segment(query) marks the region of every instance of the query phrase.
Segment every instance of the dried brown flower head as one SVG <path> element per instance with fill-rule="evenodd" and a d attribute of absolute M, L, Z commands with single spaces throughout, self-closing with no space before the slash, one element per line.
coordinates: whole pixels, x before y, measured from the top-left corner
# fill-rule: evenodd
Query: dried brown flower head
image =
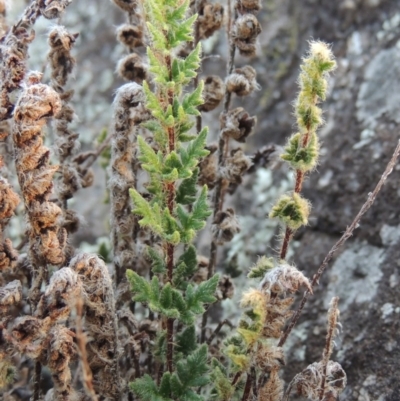
<path fill-rule="evenodd" d="M 247 96 L 255 90 L 261 89 L 256 80 L 256 72 L 254 68 L 248 65 L 241 68 L 235 69 L 233 73 L 229 75 L 226 79 L 226 89 L 230 92 L 236 93 L 237 96 Z"/>
<path fill-rule="evenodd" d="M 209 189 L 213 189 L 216 183 L 217 179 L 217 170 L 218 158 L 217 154 L 218 146 L 215 142 L 205 147 L 210 152 L 207 156 L 203 158 L 199 164 L 200 173 L 199 174 L 199 182 L 198 180 L 199 185 L 207 185 Z"/>
<path fill-rule="evenodd" d="M 144 45 L 143 40 L 143 27 L 139 25 L 123 24 L 117 28 L 117 39 L 123 44 L 129 48 L 134 48 L 139 47 Z"/>
<path fill-rule="evenodd" d="M 117 69 L 119 75 L 126 80 L 136 82 L 140 84 L 146 79 L 147 75 L 147 66 L 143 62 L 140 56 L 135 53 L 131 53 L 123 58 L 118 62 Z"/>
<path fill-rule="evenodd" d="M 261 0 L 238 0 L 238 4 L 239 8 L 244 9 L 245 9 L 248 11 L 259 11 L 261 8 Z"/>
<path fill-rule="evenodd" d="M 11 186 L 5 178 L 0 177 L 0 229 L 5 225 L 7 221 L 13 214 L 20 201 L 18 196 L 13 190 Z"/>
<path fill-rule="evenodd" d="M 253 132 L 257 121 L 257 116 L 251 116 L 241 107 L 239 107 L 228 111 L 228 113 L 221 115 L 221 119 L 222 127 L 221 134 L 227 137 L 232 138 L 241 143 L 244 143 L 247 139 Z"/>
<path fill-rule="evenodd" d="M 7 238 L 4 241 L 0 242 L 0 271 L 5 269 L 14 267 L 14 266 L 18 259 L 18 253 L 13 247 L 11 240 Z"/>
<path fill-rule="evenodd" d="M 68 76 L 72 71 L 75 64 L 75 59 L 70 52 L 79 34 L 71 34 L 63 26 L 57 26 L 50 31 L 48 38 L 49 44 L 51 48 L 48 57 L 52 71 L 52 79 L 60 86 L 65 86 Z"/>
<path fill-rule="evenodd" d="M 228 156 L 225 162 L 225 165 L 220 172 L 223 178 L 227 180 L 230 183 L 236 185 L 241 184 L 243 176 L 252 164 L 250 158 L 246 156 L 241 148 L 237 148 L 231 150 L 229 157 Z"/>
<path fill-rule="evenodd" d="M 199 9 L 199 14 L 197 23 L 199 24 L 199 39 L 205 39 L 211 36 L 218 30 L 221 28 L 223 23 L 224 9 L 222 5 L 218 3 L 213 4 L 205 0 L 200 3 Z"/>
<path fill-rule="evenodd" d="M 279 369 L 274 367 L 270 373 L 268 380 L 261 388 L 258 395 L 257 401 L 274 401 L 282 399 L 283 391 L 283 382 L 279 376 Z"/>
<path fill-rule="evenodd" d="M 211 111 L 218 107 L 224 96 L 225 90 L 225 86 L 223 80 L 218 76 L 213 75 L 207 77 L 204 81 L 204 87 L 203 94 L 204 102 L 200 107 L 199 105 L 199 110 L 205 112 Z"/>
<path fill-rule="evenodd" d="M 281 347 L 273 346 L 269 344 L 259 343 L 255 355 L 255 362 L 258 368 L 265 372 L 269 372 L 273 369 L 281 369 L 285 365 L 283 349 Z"/>
<path fill-rule="evenodd" d="M 228 208 L 224 211 L 219 211 L 216 215 L 213 222 L 212 229 L 213 232 L 218 244 L 222 245 L 223 243 L 231 241 L 233 239 L 234 235 L 240 232 L 240 227 L 233 208 Z"/>
<path fill-rule="evenodd" d="M 256 51 L 256 41 L 257 37 L 261 32 L 261 27 L 256 17 L 252 14 L 248 14 L 246 13 L 237 19 L 232 29 L 232 36 L 234 43 L 239 50 L 241 55 L 250 57 L 255 55 Z"/>
<path fill-rule="evenodd" d="M 0 316 L 7 312 L 11 306 L 15 305 L 21 302 L 22 298 L 22 286 L 20 280 L 14 280 L 10 282 L 4 287 L 0 287 Z"/>
<path fill-rule="evenodd" d="M 73 1 L 71 0 L 42 0 L 44 1 L 40 2 L 40 7 L 41 13 L 45 18 L 50 19 L 60 18 L 62 15 L 67 6 Z"/>
<path fill-rule="evenodd" d="M 295 377 L 294 382 L 296 386 L 298 394 L 307 398 L 312 401 L 320 401 L 320 386 L 323 375 L 324 375 L 322 362 L 316 362 L 308 366 L 308 367 Z M 329 360 L 327 367 L 327 372 L 325 384 L 325 391 L 326 395 L 330 394 L 330 397 L 335 396 L 334 400 L 337 399 L 338 395 L 343 391 L 347 383 L 347 376 L 340 363 Z"/>

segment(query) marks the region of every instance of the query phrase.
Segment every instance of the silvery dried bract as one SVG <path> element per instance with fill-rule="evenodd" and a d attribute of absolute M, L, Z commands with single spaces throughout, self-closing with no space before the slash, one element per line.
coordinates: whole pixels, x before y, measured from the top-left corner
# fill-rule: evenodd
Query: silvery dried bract
<path fill-rule="evenodd" d="M 320 388 L 323 375 L 324 375 L 322 362 L 316 362 L 308 366 L 308 367 L 295 377 L 294 382 L 298 394 L 307 398 L 312 401 L 320 401 Z M 324 398 L 325 400 L 336 399 L 346 386 L 347 382 L 347 377 L 345 372 L 339 363 L 330 360 L 327 365 L 324 393 L 329 398 Z"/>
<path fill-rule="evenodd" d="M 241 143 L 245 142 L 249 135 L 253 133 L 257 120 L 257 116 L 251 116 L 241 107 L 239 107 L 234 109 L 230 110 L 226 114 L 222 114 L 221 120 L 222 126 L 221 134 L 227 137 L 232 138 Z"/>
<path fill-rule="evenodd" d="M 226 79 L 226 88 L 229 92 L 233 92 L 238 96 L 246 96 L 250 94 L 255 90 L 261 89 L 256 80 L 256 72 L 254 68 L 248 65 L 241 68 L 235 69 Z"/>
<path fill-rule="evenodd" d="M 223 21 L 224 10 L 221 4 L 217 3 L 213 4 L 207 0 L 203 0 L 200 4 L 198 10 L 199 39 L 205 39 L 213 35 L 213 33 L 220 29 L 222 25 Z"/>
<path fill-rule="evenodd" d="M 224 211 L 219 211 L 216 215 L 213 222 L 212 229 L 218 244 L 222 245 L 223 243 L 231 241 L 233 239 L 234 235 L 240 232 L 240 227 L 233 208 L 228 208 Z"/>
<path fill-rule="evenodd" d="M 266 372 L 270 372 L 272 369 L 276 368 L 280 369 L 281 367 L 285 365 L 283 349 L 281 347 L 273 346 L 269 344 L 260 344 L 255 357 L 256 359 L 255 361 L 258 368 L 259 368 Z"/>
<path fill-rule="evenodd" d="M 311 285 L 307 277 L 294 266 L 286 264 L 281 264 L 266 273 L 263 279 L 260 284 L 260 288 L 271 292 L 277 294 L 284 294 L 287 292 L 293 293 L 297 291 L 300 286 L 304 285 L 311 293 L 312 291 Z"/>
<path fill-rule="evenodd" d="M 219 76 L 213 75 L 207 77 L 204 81 L 204 86 L 203 95 L 204 103 L 198 107 L 200 111 L 208 112 L 214 110 L 221 102 L 224 96 L 225 90 L 225 86 L 223 80 Z"/>
<path fill-rule="evenodd" d="M 255 55 L 256 51 L 256 43 L 257 37 L 261 32 L 261 27 L 257 19 L 254 15 L 250 14 L 245 14 L 236 20 L 234 25 L 232 29 L 232 36 L 234 43 L 239 50 L 240 54 L 244 56 L 250 57 Z"/>

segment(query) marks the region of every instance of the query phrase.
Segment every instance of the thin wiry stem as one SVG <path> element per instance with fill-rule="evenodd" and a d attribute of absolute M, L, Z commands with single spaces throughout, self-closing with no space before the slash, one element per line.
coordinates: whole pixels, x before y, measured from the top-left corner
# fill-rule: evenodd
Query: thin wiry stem
<path fill-rule="evenodd" d="M 370 209 L 382 187 L 395 166 L 400 153 L 400 141 L 399 141 L 391 158 L 373 192 L 370 192 L 367 199 L 350 225 L 346 230 L 342 236 L 334 245 L 328 253 L 311 281 L 311 288 L 306 291 L 297 310 L 294 314 L 289 325 L 279 340 L 278 347 L 282 347 L 296 324 L 312 291 L 313 287 L 318 284 L 320 279 L 328 264 L 338 250 L 352 235 L 355 229 L 359 227 L 359 223 L 364 214 Z"/>
<path fill-rule="evenodd" d="M 337 323 L 338 311 L 338 304 L 339 298 L 335 296 L 332 300 L 328 315 L 328 333 L 327 333 L 325 346 L 323 354 L 322 365 L 322 373 L 323 373 L 320 386 L 320 391 L 319 389 L 320 394 L 319 399 L 322 401 L 324 397 L 328 363 L 333 350 L 333 340 L 336 328 Z"/>

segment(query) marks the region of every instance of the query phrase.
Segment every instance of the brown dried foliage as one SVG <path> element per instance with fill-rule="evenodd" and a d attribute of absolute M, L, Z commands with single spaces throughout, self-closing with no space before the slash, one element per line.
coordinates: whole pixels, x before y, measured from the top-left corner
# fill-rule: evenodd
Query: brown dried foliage
<path fill-rule="evenodd" d="M 61 108 L 60 98 L 54 90 L 43 84 L 34 84 L 27 87 L 22 93 L 15 107 L 13 136 L 16 153 L 16 166 L 18 178 L 21 188 L 30 225 L 29 237 L 32 257 L 36 264 L 47 263 L 58 265 L 64 261 L 64 249 L 66 245 L 66 230 L 60 226 L 59 218 L 62 214 L 61 209 L 55 204 L 49 201 L 50 196 L 53 185 L 52 179 L 59 166 L 53 166 L 49 164 L 50 150 L 43 145 L 42 129 L 46 122 L 46 118 L 57 115 Z M 32 147 L 36 152 L 32 153 Z"/>

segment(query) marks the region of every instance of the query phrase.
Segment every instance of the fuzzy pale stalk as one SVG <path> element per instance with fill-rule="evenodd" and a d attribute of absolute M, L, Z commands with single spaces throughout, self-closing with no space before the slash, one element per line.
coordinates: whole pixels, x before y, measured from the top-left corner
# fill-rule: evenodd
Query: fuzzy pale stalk
<path fill-rule="evenodd" d="M 135 216 L 132 214 L 128 189 L 135 186 L 136 179 L 131 167 L 133 162 L 135 149 L 136 136 L 135 127 L 147 118 L 147 113 L 143 106 L 145 99 L 142 87 L 136 83 L 129 83 L 121 87 L 118 91 L 114 103 L 114 125 L 113 136 L 111 146 L 111 177 L 110 181 L 111 203 L 111 221 L 112 233 L 111 233 L 114 255 L 114 263 L 116 275 L 116 283 L 119 284 L 123 278 L 128 267 L 135 268 L 134 264 L 135 256 L 134 251 L 133 234 L 135 230 Z"/>
<path fill-rule="evenodd" d="M 67 210 L 67 202 L 81 186 L 81 180 L 75 165 L 71 161 L 72 156 L 75 154 L 79 147 L 78 134 L 70 130 L 69 125 L 72 121 L 74 117 L 74 110 L 69 103 L 73 95 L 73 91 L 65 91 L 64 88 L 73 69 L 75 64 L 75 59 L 71 54 L 71 50 L 79 34 L 70 34 L 63 26 L 57 26 L 49 32 L 48 41 L 51 49 L 48 55 L 51 69 L 51 83 L 54 90 L 59 93 L 61 101 L 61 109 L 55 124 L 57 138 L 56 143 L 57 154 L 60 162 L 61 178 L 59 193 L 60 193 L 60 199 L 63 209 Z"/>
<path fill-rule="evenodd" d="M 352 236 L 355 229 L 359 227 L 359 223 L 366 212 L 370 209 L 388 177 L 392 172 L 397 162 L 397 160 L 400 154 L 400 141 L 399 141 L 390 160 L 385 169 L 379 181 L 373 191 L 369 193 L 367 199 L 352 222 L 348 227 L 340 239 L 333 246 L 324 259 L 317 272 L 313 277 L 310 288 L 306 290 L 299 306 L 292 318 L 289 325 L 281 337 L 278 346 L 283 346 L 298 320 L 310 295 L 312 294 L 312 290 L 318 283 L 323 273 L 331 260 L 340 247 Z"/>
<path fill-rule="evenodd" d="M 83 384 L 86 392 L 90 398 L 91 401 L 98 401 L 98 398 L 95 392 L 93 384 L 93 376 L 88 361 L 87 350 L 86 352 L 87 341 L 86 336 L 83 331 L 82 325 L 83 305 L 83 301 L 81 297 L 79 297 L 76 303 L 76 309 L 77 313 L 76 318 L 76 339 L 79 352 L 80 359 L 82 370 L 83 380 Z"/>
<path fill-rule="evenodd" d="M 109 275 L 107 267 L 102 260 L 95 255 L 85 254 L 81 254 L 71 259 L 70 266 L 77 274 L 82 283 L 83 289 L 85 305 L 84 311 L 85 315 L 85 325 L 88 331 L 94 340 L 88 344 L 88 360 L 94 379 L 93 385 L 96 393 L 112 398 L 115 401 L 119 401 L 121 397 L 119 363 L 118 365 L 119 353 L 119 348 L 117 316 L 115 308 L 115 299 L 111 279 Z"/>

